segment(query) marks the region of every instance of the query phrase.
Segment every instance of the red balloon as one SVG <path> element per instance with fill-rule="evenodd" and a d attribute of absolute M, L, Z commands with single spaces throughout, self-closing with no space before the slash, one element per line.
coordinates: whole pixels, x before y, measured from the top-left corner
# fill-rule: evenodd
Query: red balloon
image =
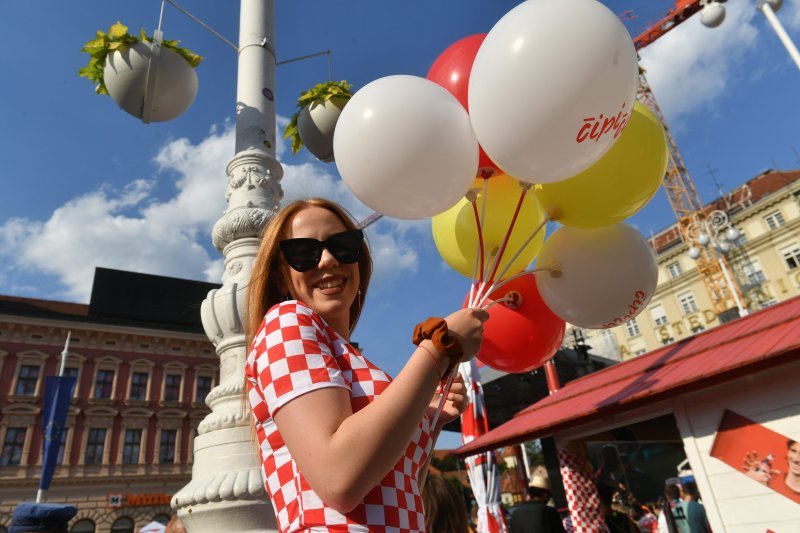
<path fill-rule="evenodd" d="M 468 110 L 468 93 L 469 77 L 476 54 L 487 34 L 477 34 L 462 39 L 451 45 L 438 57 L 431 67 L 426 77 L 445 88 Z M 497 166 L 486 154 L 479 145 L 479 167 L 478 176 L 487 179 L 502 172 Z"/>
<path fill-rule="evenodd" d="M 539 293 L 534 274 L 528 274 L 512 281 L 492 293 L 489 300 L 497 300 L 511 294 L 515 301 L 497 303 L 488 308 L 490 318 L 485 324 L 484 338 L 478 357 L 481 361 L 495 369 L 511 373 L 519 373 L 531 371 L 541 366 L 554 355 L 561 345 L 565 331 L 565 322 L 559 318 L 546 306 Z"/>

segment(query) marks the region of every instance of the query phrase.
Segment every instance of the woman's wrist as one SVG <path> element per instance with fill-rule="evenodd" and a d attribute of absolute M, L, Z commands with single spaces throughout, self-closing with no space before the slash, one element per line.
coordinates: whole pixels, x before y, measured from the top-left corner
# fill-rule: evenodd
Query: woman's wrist
<path fill-rule="evenodd" d="M 412 340 L 414 344 L 420 346 L 422 342 L 426 342 L 428 348 L 434 350 L 442 359 L 446 360 L 445 370 L 443 372 L 439 367 L 441 379 L 444 379 L 448 375 L 450 370 L 458 364 L 463 355 L 463 349 L 459 340 L 454 336 L 449 333 L 448 326 L 446 320 L 438 317 L 429 317 L 427 320 L 416 325 L 413 333 Z"/>
<path fill-rule="evenodd" d="M 437 381 L 441 381 L 446 378 L 446 373 L 450 363 L 449 359 L 440 352 L 431 340 L 423 340 L 418 344 L 418 348 L 425 352 L 435 370 Z"/>

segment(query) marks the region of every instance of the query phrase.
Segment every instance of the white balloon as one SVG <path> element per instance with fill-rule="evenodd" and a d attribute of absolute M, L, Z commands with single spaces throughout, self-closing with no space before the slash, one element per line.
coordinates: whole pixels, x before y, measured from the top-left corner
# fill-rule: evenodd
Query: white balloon
<path fill-rule="evenodd" d="M 373 210 L 395 218 L 412 219 L 431 217 L 448 209 L 464 196 L 470 188 L 478 167 L 478 145 L 465 109 L 446 89 L 431 81 L 416 76 L 399 75 L 381 78 L 366 85 L 353 96 L 341 113 L 334 134 L 334 149 L 336 164 L 345 183 L 358 198 Z"/>
<path fill-rule="evenodd" d="M 633 105 L 638 82 L 638 68 L 635 49 L 627 31 L 617 16 L 604 5 L 594 0 L 527 0 L 510 11 L 492 28 L 478 51 L 470 75 L 468 99 L 471 121 L 479 142 L 489 157 L 508 174 L 526 182 L 549 183 L 569 178 L 589 167 L 611 148 L 624 127 Z"/>
<path fill-rule="evenodd" d="M 585 229 L 562 227 L 546 240 L 536 264 L 537 269 L 543 268 L 552 270 L 537 272 L 537 285 L 544 301 L 555 314 L 567 322 L 583 328 L 608 328 L 623 324 L 638 315 L 648 304 L 656 289 L 658 274 L 656 256 L 648 241 L 638 232 L 624 223 L 595 229 Z"/>

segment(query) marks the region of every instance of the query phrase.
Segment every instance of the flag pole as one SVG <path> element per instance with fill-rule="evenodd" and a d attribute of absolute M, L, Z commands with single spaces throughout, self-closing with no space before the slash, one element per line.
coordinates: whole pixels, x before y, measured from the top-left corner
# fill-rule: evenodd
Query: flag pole
<path fill-rule="evenodd" d="M 59 377 L 63 376 L 68 355 L 69 351 L 69 344 L 71 336 L 71 331 L 68 331 L 67 337 L 65 343 L 64 349 L 61 353 L 61 359 L 59 371 L 58 375 Z"/>
<path fill-rule="evenodd" d="M 45 385 L 45 399 L 43 425 L 43 436 L 44 440 L 43 451 L 42 474 L 36 498 L 36 503 L 41 503 L 52 479 L 58 452 L 60 447 L 60 442 L 74 385 L 75 378 L 71 377 L 65 378 L 64 373 L 69 351 L 69 344 L 71 336 L 71 331 L 68 332 L 64 347 L 61 353 L 61 358 L 58 375 L 53 377 L 48 377 Z"/>

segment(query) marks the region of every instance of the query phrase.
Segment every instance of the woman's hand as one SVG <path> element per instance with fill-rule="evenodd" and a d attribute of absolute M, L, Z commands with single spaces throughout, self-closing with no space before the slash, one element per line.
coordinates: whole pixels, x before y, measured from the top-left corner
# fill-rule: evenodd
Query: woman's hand
<path fill-rule="evenodd" d="M 458 372 L 453 381 L 438 420 L 436 430 L 440 430 L 443 426 L 459 417 L 465 411 L 469 405 L 469 400 L 465 383 L 463 378 Z M 427 410 L 430 418 L 432 419 L 439 405 L 441 398 L 441 390 L 437 390 Z"/>
<path fill-rule="evenodd" d="M 461 361 L 468 361 L 478 353 L 482 342 L 484 329 L 483 324 L 489 317 L 489 313 L 483 309 L 473 308 L 466 308 L 455 312 L 445 318 L 448 328 L 448 333 L 457 339 L 460 343 L 464 352 Z"/>
<path fill-rule="evenodd" d="M 758 453 L 755 451 L 751 451 L 746 454 L 743 460 L 743 468 L 745 475 L 764 485 L 769 485 L 773 476 L 780 474 L 780 470 L 770 468 L 768 472 L 763 468 Z"/>

